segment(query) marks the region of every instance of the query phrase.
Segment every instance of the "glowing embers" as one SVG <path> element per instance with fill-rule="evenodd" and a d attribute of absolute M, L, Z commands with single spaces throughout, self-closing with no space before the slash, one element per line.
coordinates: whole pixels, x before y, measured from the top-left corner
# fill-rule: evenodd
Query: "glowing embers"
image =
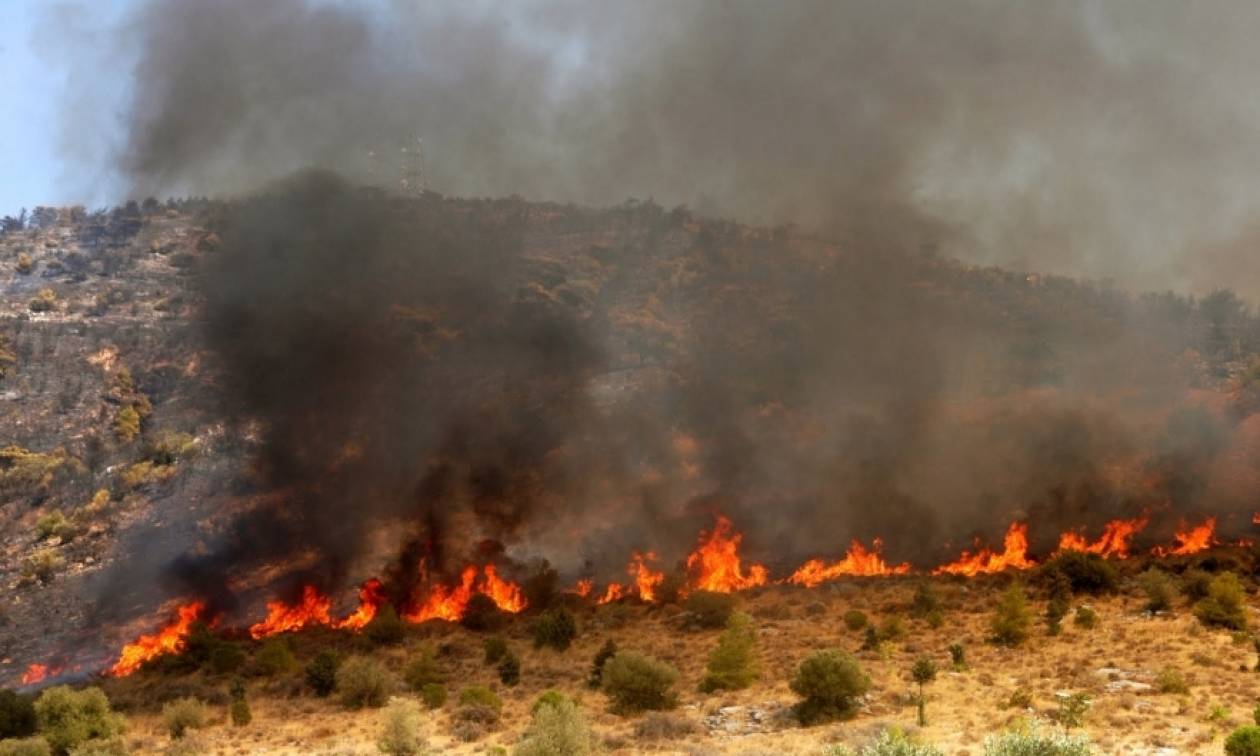
<path fill-rule="evenodd" d="M 999 553 L 987 548 L 980 548 L 974 553 L 964 551 L 958 560 L 935 569 L 932 574 L 945 574 L 970 576 L 1000 572 L 1009 569 L 1026 569 L 1035 566 L 1035 562 L 1027 557 L 1028 545 L 1027 533 L 1028 529 L 1026 524 L 1016 522 L 1010 525 L 1005 535 L 1003 551 Z"/>
<path fill-rule="evenodd" d="M 458 585 L 450 586 L 442 584 L 428 585 L 427 573 L 422 563 L 422 585 L 429 589 L 403 617 L 408 621 L 418 623 L 433 619 L 456 621 L 462 618 L 468 603 L 474 594 L 480 593 L 491 599 L 500 610 L 511 613 L 518 613 L 526 607 L 526 602 L 518 584 L 499 577 L 493 564 L 487 564 L 479 571 L 475 565 L 468 565 L 463 571 Z"/>
<path fill-rule="evenodd" d="M 1203 551 L 1216 544 L 1215 531 L 1217 521 L 1215 517 L 1209 517 L 1201 524 L 1192 528 L 1187 528 L 1184 523 L 1174 535 L 1176 545 L 1172 547 L 1157 547 L 1152 550 L 1153 554 L 1160 557 L 1189 555 Z"/>
<path fill-rule="evenodd" d="M 707 534 L 702 532 L 699 545 L 687 558 L 686 565 L 690 579 L 689 584 L 690 589 L 727 593 L 765 585 L 768 579 L 768 570 L 760 564 L 751 564 L 745 570 L 738 552 L 742 537 L 740 533 L 734 532 L 731 520 L 719 515 L 713 530 Z"/>
<path fill-rule="evenodd" d="M 1107 558 L 1125 559 L 1129 556 L 1129 545 L 1132 538 L 1146 527 L 1149 521 L 1147 517 L 1128 520 L 1114 520 L 1106 523 L 1102 534 L 1096 541 L 1090 542 L 1078 531 L 1069 531 L 1060 536 L 1058 547 L 1059 551 L 1076 551 L 1097 554 Z"/>
<path fill-rule="evenodd" d="M 869 551 L 859 540 L 853 540 L 844 558 L 828 565 L 821 559 L 812 559 L 800 567 L 788 578 L 787 582 L 812 588 L 824 582 L 836 579 L 843 576 L 883 576 L 907 574 L 911 571 L 911 564 L 888 565 L 881 555 L 883 543 L 881 539 L 875 538 Z"/>
<path fill-rule="evenodd" d="M 106 674 L 117 677 L 130 675 L 146 662 L 159 656 L 181 652 L 193 623 L 199 620 L 206 607 L 203 601 L 195 601 L 180 606 L 175 619 L 153 635 L 142 635 L 134 642 L 126 645 L 121 651 L 117 662 L 107 670 Z"/>

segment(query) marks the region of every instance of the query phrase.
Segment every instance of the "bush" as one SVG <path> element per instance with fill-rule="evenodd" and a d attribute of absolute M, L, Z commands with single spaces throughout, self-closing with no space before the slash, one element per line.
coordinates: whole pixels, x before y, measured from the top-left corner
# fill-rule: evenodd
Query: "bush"
<path fill-rule="evenodd" d="M 905 637 L 906 633 L 904 624 L 900 616 L 892 615 L 883 620 L 877 632 L 877 640 L 881 642 L 899 640 Z"/>
<path fill-rule="evenodd" d="M 172 738 L 182 738 L 188 730 L 200 729 L 206 726 L 208 718 L 208 714 L 205 704 L 196 698 L 186 697 L 166 703 L 162 709 L 162 716 L 163 724 Z"/>
<path fill-rule="evenodd" d="M 65 560 L 52 547 L 37 550 L 25 558 L 22 563 L 21 573 L 24 578 L 37 580 L 43 584 L 49 583 L 57 573 L 65 567 Z"/>
<path fill-rule="evenodd" d="M 535 707 L 530 724 L 513 751 L 514 756 L 588 756 L 599 751 L 598 742 L 580 708 L 571 700 L 564 698 L 554 702 L 550 702 Z"/>
<path fill-rule="evenodd" d="M 426 707 L 430 709 L 437 709 L 442 707 L 445 703 L 448 697 L 447 689 L 443 684 L 434 682 L 423 685 L 419 690 L 419 694 Z"/>
<path fill-rule="evenodd" d="M 574 616 L 567 610 L 562 608 L 548 611 L 537 619 L 533 625 L 533 640 L 535 648 L 549 647 L 559 651 L 564 651 L 570 646 L 577 633 L 577 626 Z"/>
<path fill-rule="evenodd" d="M 852 656 L 840 650 L 825 650 L 813 653 L 802 662 L 790 684 L 791 690 L 804 699 L 796 705 L 796 715 L 803 724 L 810 724 L 846 716 L 854 709 L 857 698 L 865 693 L 871 686 L 870 680 Z"/>
<path fill-rule="evenodd" d="M 925 580 L 917 584 L 912 602 L 911 613 L 914 617 L 923 618 L 934 612 L 940 612 L 942 608 L 939 598 L 932 583 Z"/>
<path fill-rule="evenodd" d="M 235 672 L 243 666 L 246 660 L 245 652 L 237 643 L 229 642 L 221 642 L 214 645 L 209 654 L 208 664 L 215 673 L 224 674 Z"/>
<path fill-rule="evenodd" d="M 16 266 L 16 271 L 22 275 L 28 275 L 34 270 L 34 264 L 32 259 L 28 253 L 23 252 L 18 255 Z"/>
<path fill-rule="evenodd" d="M 676 698 L 672 688 L 678 678 L 678 672 L 672 666 L 648 656 L 628 651 L 618 653 L 605 663 L 601 675 L 603 691 L 609 696 L 614 712 L 624 714 L 652 710 L 665 710 L 676 706 Z"/>
<path fill-rule="evenodd" d="M 307 666 L 305 670 L 306 681 L 316 695 L 320 697 L 328 697 L 336 688 L 336 680 L 339 661 L 336 655 L 328 651 L 320 651 Z"/>
<path fill-rule="evenodd" d="M 843 622 L 850 631 L 857 631 L 866 627 L 868 621 L 866 615 L 861 611 L 854 609 L 850 609 L 843 614 Z"/>
<path fill-rule="evenodd" d="M 1175 584 L 1169 574 L 1152 566 L 1138 577 L 1138 585 L 1146 597 L 1146 610 L 1153 612 L 1166 611 L 1172 608 L 1173 598 L 1175 594 Z"/>
<path fill-rule="evenodd" d="M 1189 691 L 1188 685 L 1183 675 L 1178 671 L 1170 667 L 1166 667 L 1160 671 L 1156 677 L 1155 686 L 1158 692 L 1166 694 L 1187 694 Z"/>
<path fill-rule="evenodd" d="M 1090 756 L 1091 752 L 1088 739 L 1054 732 L 1043 735 L 1037 727 L 1033 726 L 1022 730 L 1010 731 L 988 737 L 984 743 L 984 756 Z"/>
<path fill-rule="evenodd" d="M 232 724 L 237 727 L 244 727 L 251 723 L 252 719 L 252 713 L 248 702 L 244 697 L 233 699 L 229 706 L 229 714 Z"/>
<path fill-rule="evenodd" d="M 486 639 L 483 644 L 484 656 L 484 663 L 487 665 L 497 664 L 508 652 L 508 646 L 506 640 L 500 636 L 495 636 Z"/>
<path fill-rule="evenodd" d="M 403 681 L 414 691 L 420 692 L 425 686 L 435 683 L 441 684 L 445 682 L 445 677 L 439 667 L 435 658 L 429 650 L 425 649 L 412 658 L 403 669 Z"/>
<path fill-rule="evenodd" d="M 58 302 L 57 297 L 53 289 L 45 288 L 38 291 L 35 297 L 28 304 L 29 309 L 33 312 L 48 312 L 56 309 Z"/>
<path fill-rule="evenodd" d="M 511 687 L 519 683 L 521 671 L 520 660 L 515 654 L 509 651 L 501 660 L 497 668 L 500 681 L 505 685 Z"/>
<path fill-rule="evenodd" d="M 459 739 L 467 741 L 477 739 L 487 728 L 496 724 L 501 717 L 502 702 L 496 694 L 482 686 L 472 686 L 461 691 L 459 698 L 459 706 L 455 713 L 456 727 L 455 734 Z"/>
<path fill-rule="evenodd" d="M 995 615 L 991 622 L 994 642 L 1004 645 L 1013 646 L 1018 645 L 1028 638 L 1031 616 L 1023 586 L 1016 582 L 1011 585 L 1003 594 L 997 606 Z"/>
<path fill-rule="evenodd" d="M 1048 561 L 1041 569 L 1042 576 L 1051 577 L 1055 571 L 1065 576 L 1072 592 L 1082 592 L 1094 594 L 1115 592 L 1119 580 L 1118 572 L 1112 564 L 1098 554 L 1078 551 L 1065 551 Z"/>
<path fill-rule="evenodd" d="M 47 741 L 41 737 L 29 737 L 18 739 L 8 739 L 0 741 L 0 756 L 51 756 L 51 750 Z"/>
<path fill-rule="evenodd" d="M 750 616 L 743 612 L 734 612 L 728 621 L 727 626 L 719 638 L 717 646 L 709 656 L 705 676 L 700 685 L 702 691 L 708 693 L 718 690 L 736 690 L 746 688 L 759 677 L 759 663 L 757 655 L 755 633 Z"/>
<path fill-rule="evenodd" d="M 956 671 L 966 669 L 967 665 L 965 651 L 965 647 L 959 643 L 953 643 L 948 648 L 951 658 L 952 665 Z"/>
<path fill-rule="evenodd" d="M 1197 601 L 1204 598 L 1208 595 L 1208 589 L 1212 580 L 1212 575 L 1201 569 L 1190 569 L 1183 574 L 1181 582 L 1181 591 L 1184 596 L 1191 601 Z"/>
<path fill-rule="evenodd" d="M 131 752 L 121 735 L 106 739 L 94 739 L 86 742 L 68 752 L 68 756 L 130 756 Z M 173 741 L 173 743 L 185 743 L 193 739 L 187 738 L 181 741 Z M 195 753 L 199 756 L 205 752 L 203 748 Z M 170 753 L 170 745 L 165 753 Z"/>
<path fill-rule="evenodd" d="M 1241 727 L 1233 731 L 1226 739 L 1224 745 L 1224 751 L 1229 756 L 1260 756 L 1260 726 L 1249 725 Z"/>
<path fill-rule="evenodd" d="M 20 694 L 8 689 L 2 689 L 0 693 L 0 739 L 21 738 L 34 734 L 37 726 L 36 716 L 32 696 Z"/>
<path fill-rule="evenodd" d="M 652 741 L 657 740 L 673 740 L 696 735 L 703 730 L 695 721 L 685 716 L 664 712 L 651 712 L 639 719 L 635 726 L 634 732 L 636 737 L 642 740 Z"/>
<path fill-rule="evenodd" d="M 502 626 L 504 621 L 503 613 L 491 598 L 480 593 L 472 595 L 465 607 L 464 613 L 461 619 L 461 624 L 466 628 L 473 631 L 491 631 L 496 630 Z"/>
<path fill-rule="evenodd" d="M 1073 621 L 1075 626 L 1085 629 L 1091 629 L 1097 626 L 1097 615 L 1095 611 L 1089 607 L 1082 606 L 1077 608 Z"/>
<path fill-rule="evenodd" d="M 391 645 L 399 643 L 404 639 L 407 629 L 406 624 L 401 620 L 392 604 L 387 603 L 380 607 L 376 614 L 364 629 L 364 635 L 368 640 L 377 645 Z"/>
<path fill-rule="evenodd" d="M 1194 614 L 1205 626 L 1218 626 L 1238 630 L 1244 630 L 1247 624 L 1243 587 L 1235 574 L 1226 571 L 1212 579 L 1208 587 L 1207 595 L 1195 605 Z"/>
<path fill-rule="evenodd" d="M 413 756 L 427 751 L 427 744 L 420 734 L 420 730 L 422 717 L 419 704 L 412 700 L 393 697 L 382 713 L 382 722 L 381 735 L 377 742 L 378 749 L 383 753 L 393 756 Z"/>
<path fill-rule="evenodd" d="M 142 417 L 135 407 L 128 405 L 119 409 L 115 416 L 113 423 L 113 428 L 115 435 L 120 441 L 127 442 L 132 441 L 140 435 Z"/>
<path fill-rule="evenodd" d="M 63 685 L 45 689 L 34 702 L 38 729 L 54 751 L 66 751 L 89 740 L 96 738 L 106 739 L 122 733 L 123 725 L 122 717 L 112 712 L 108 698 L 100 688 L 90 687 L 78 690 Z"/>
<path fill-rule="evenodd" d="M 732 594 L 720 593 L 708 591 L 697 591 L 689 595 L 685 603 L 685 607 L 689 624 L 699 628 L 710 629 L 724 628 L 736 605 L 736 599 Z"/>
<path fill-rule="evenodd" d="M 78 528 L 59 510 L 53 510 L 40 518 L 36 523 L 35 530 L 37 540 L 45 540 L 55 536 L 66 542 L 72 540 L 78 533 Z"/>
<path fill-rule="evenodd" d="M 897 728 L 891 728 L 882 731 L 875 739 L 865 745 L 857 751 L 855 756 L 943 756 L 943 752 L 934 746 L 916 741 Z M 855 753 L 841 745 L 826 752 L 826 756 L 849 756 Z"/>
<path fill-rule="evenodd" d="M 502 699 L 488 688 L 483 686 L 468 686 L 461 691 L 457 702 L 462 706 L 485 706 L 493 709 L 497 712 L 502 710 Z"/>
<path fill-rule="evenodd" d="M 381 663 L 369 657 L 357 656 L 346 660 L 336 672 L 336 688 L 340 695 L 341 702 L 346 708 L 379 707 L 384 705 L 389 697 L 393 684 L 389 673 Z"/>
<path fill-rule="evenodd" d="M 602 686 L 602 675 L 603 669 L 608 660 L 614 657 L 617 652 L 617 645 L 612 639 L 608 639 L 599 650 L 593 658 L 591 670 L 587 682 L 589 688 L 598 689 Z"/>
<path fill-rule="evenodd" d="M 296 668 L 297 661 L 286 638 L 277 636 L 265 640 L 255 656 L 255 664 L 260 674 L 268 676 L 273 676 L 286 673 Z"/>
<path fill-rule="evenodd" d="M 531 707 L 531 715 L 536 713 L 542 706 L 555 705 L 565 701 L 573 701 L 570 697 L 554 689 L 550 689 L 543 692 L 535 701 Z"/>

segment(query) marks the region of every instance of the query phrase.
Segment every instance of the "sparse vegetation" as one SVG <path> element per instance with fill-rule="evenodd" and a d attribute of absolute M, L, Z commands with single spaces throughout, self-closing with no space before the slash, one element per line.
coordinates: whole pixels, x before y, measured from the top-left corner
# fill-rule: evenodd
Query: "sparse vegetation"
<path fill-rule="evenodd" d="M 38 730 L 54 751 L 65 752 L 92 739 L 109 739 L 121 733 L 123 728 L 123 718 L 112 711 L 108 698 L 100 688 L 90 687 L 77 690 L 63 685 L 45 689 L 34 702 Z"/>
<path fill-rule="evenodd" d="M 1093 629 L 1097 624 L 1097 614 L 1092 608 L 1085 606 L 1081 606 L 1076 609 L 1073 622 L 1075 626 L 1085 629 Z"/>
<path fill-rule="evenodd" d="M 60 510 L 54 510 L 40 517 L 36 524 L 35 531 L 37 540 L 44 540 L 55 537 L 63 541 L 70 541 L 77 535 L 78 529 Z"/>
<path fill-rule="evenodd" d="M 567 650 L 577 635 L 577 625 L 574 616 L 566 609 L 561 608 L 549 610 L 539 617 L 532 626 L 533 641 L 535 648 L 547 647 L 560 651 Z"/>
<path fill-rule="evenodd" d="M 1194 614 L 1205 626 L 1217 626 L 1237 630 L 1244 630 L 1247 625 L 1244 598 L 1245 594 L 1241 583 L 1233 572 L 1224 572 L 1213 578 L 1209 584 L 1206 596 L 1195 605 Z"/>
<path fill-rule="evenodd" d="M 1175 694 L 1180 695 L 1189 693 L 1189 687 L 1183 675 L 1175 669 L 1166 667 L 1157 674 L 1155 682 L 1155 687 L 1158 692 L 1165 694 Z"/>
<path fill-rule="evenodd" d="M 631 651 L 621 651 L 606 662 L 601 675 L 603 691 L 608 695 L 614 712 L 622 714 L 636 713 L 642 711 L 671 709 L 677 704 L 673 688 L 678 678 L 678 672 L 672 666 L 651 657 Z"/>
<path fill-rule="evenodd" d="M 827 750 L 824 756 L 945 756 L 940 749 L 928 743 L 919 742 L 897 728 L 890 728 L 882 731 L 872 740 L 861 747 L 856 752 L 844 746 L 837 746 Z"/>
<path fill-rule="evenodd" d="M 48 584 L 65 566 L 65 559 L 53 548 L 42 548 L 33 552 L 23 559 L 21 570 L 22 577 L 28 580 L 37 580 L 41 583 Z"/>
<path fill-rule="evenodd" d="M 370 657 L 354 656 L 342 663 L 336 672 L 336 688 L 343 706 L 352 709 L 383 706 L 388 699 L 393 686 L 393 682 L 387 669 L 378 661 Z"/>
<path fill-rule="evenodd" d="M 756 647 L 756 638 L 751 616 L 743 612 L 733 612 L 730 617 L 716 647 L 709 656 L 705 675 L 699 687 L 704 693 L 719 690 L 736 690 L 746 688 L 759 677 L 760 671 Z"/>
<path fill-rule="evenodd" d="M 790 684 L 791 690 L 803 698 L 795 707 L 796 716 L 804 724 L 812 724 L 848 716 L 855 707 L 857 699 L 868 691 L 872 683 L 853 657 L 839 649 L 814 652 L 801 663 Z"/>
<path fill-rule="evenodd" d="M 25 252 L 21 252 L 18 256 L 15 267 L 17 272 L 22 275 L 30 275 L 34 268 L 34 264 L 30 255 Z"/>
<path fill-rule="evenodd" d="M 56 310 L 58 305 L 58 299 L 54 291 L 49 288 L 44 288 L 39 290 L 35 297 L 29 302 L 28 307 L 31 312 L 41 313 Z"/>
<path fill-rule="evenodd" d="M 1070 695 L 1058 695 L 1057 700 L 1058 706 L 1054 717 L 1068 732 L 1073 728 L 1081 726 L 1085 715 L 1091 706 L 1091 698 L 1085 693 L 1078 692 Z"/>
<path fill-rule="evenodd" d="M 41 737 L 29 737 L 25 738 L 0 740 L 0 756 L 51 756 L 51 750 L 47 741 Z"/>
<path fill-rule="evenodd" d="M 200 729 L 206 726 L 208 719 L 208 712 L 204 703 L 196 698 L 185 697 L 166 703 L 162 709 L 162 715 L 163 725 L 171 737 L 175 739 L 182 738 L 189 730 Z"/>
<path fill-rule="evenodd" d="M 1027 639 L 1031 622 L 1031 613 L 1028 607 L 1026 595 L 1023 586 L 1016 581 L 1000 597 L 991 625 L 994 642 L 1002 645 L 1013 646 L 1019 645 Z"/>
<path fill-rule="evenodd" d="M 703 629 L 712 629 L 723 628 L 736 606 L 736 598 L 732 594 L 707 591 L 696 591 L 688 596 L 685 603 L 688 624 Z"/>
<path fill-rule="evenodd" d="M 867 617 L 863 612 L 855 609 L 848 609 L 843 616 L 843 621 L 846 627 L 851 631 L 857 631 L 866 627 L 868 622 Z"/>

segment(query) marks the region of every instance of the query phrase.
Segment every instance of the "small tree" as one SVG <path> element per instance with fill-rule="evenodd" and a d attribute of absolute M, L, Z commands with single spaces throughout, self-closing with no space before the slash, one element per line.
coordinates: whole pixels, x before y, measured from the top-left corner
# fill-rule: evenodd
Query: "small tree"
<path fill-rule="evenodd" d="M 826 650 L 813 653 L 802 662 L 790 684 L 790 689 L 804 699 L 796 705 L 796 714 L 802 723 L 809 724 L 847 716 L 855 706 L 857 698 L 869 690 L 871 682 L 853 657 L 841 650 Z"/>
<path fill-rule="evenodd" d="M 1056 719 L 1068 731 L 1083 724 L 1084 717 L 1090 706 L 1092 700 L 1086 693 L 1076 693 L 1069 695 L 1060 695 L 1058 699 L 1058 709 L 1056 713 Z"/>
<path fill-rule="evenodd" d="M 336 688 L 336 677 L 340 659 L 330 651 L 320 651 L 308 665 L 305 671 L 307 683 L 318 697 L 328 697 Z"/>
<path fill-rule="evenodd" d="M 914 664 L 911 669 L 911 676 L 918 686 L 918 723 L 920 727 L 926 726 L 924 686 L 937 678 L 937 667 L 931 659 L 922 656 Z"/>
<path fill-rule="evenodd" d="M 709 657 L 705 676 L 700 687 L 703 692 L 712 692 L 719 689 L 734 690 L 746 688 L 759 677 L 759 664 L 752 618 L 744 612 L 734 612 L 728 621 L 727 626 L 720 637 L 717 646 Z"/>
<path fill-rule="evenodd" d="M 673 708 L 677 702 L 672 689 L 678 677 L 678 672 L 672 666 L 648 656 L 633 652 L 624 651 L 618 653 L 604 665 L 601 676 L 603 690 L 609 697 L 615 712 L 624 714 L 650 710 L 661 710 Z"/>
<path fill-rule="evenodd" d="M 92 687 L 76 690 L 64 685 L 45 689 L 36 700 L 34 705 L 39 731 L 55 751 L 65 752 L 91 739 L 107 739 L 122 733 L 123 726 L 122 717 L 112 712 L 108 698 L 100 688 Z"/>
<path fill-rule="evenodd" d="M 1243 587 L 1235 574 L 1231 572 L 1224 572 L 1212 579 L 1209 585 L 1206 597 L 1196 604 L 1194 614 L 1204 625 L 1224 627 L 1236 630 L 1245 630 L 1247 622 Z"/>
<path fill-rule="evenodd" d="M 1003 594 L 998 603 L 991 625 L 994 641 L 1002 645 L 1015 646 L 1027 639 L 1031 622 L 1031 616 L 1023 586 L 1015 581 Z"/>
<path fill-rule="evenodd" d="M 925 618 L 930 614 L 941 611 L 942 606 L 939 598 L 932 583 L 923 579 L 916 587 L 911 610 L 912 615 L 918 618 Z"/>
<path fill-rule="evenodd" d="M 955 671 L 961 671 L 966 669 L 967 665 L 965 651 L 965 647 L 959 643 L 955 643 L 950 645 L 948 649 L 951 657 L 952 665 Z"/>

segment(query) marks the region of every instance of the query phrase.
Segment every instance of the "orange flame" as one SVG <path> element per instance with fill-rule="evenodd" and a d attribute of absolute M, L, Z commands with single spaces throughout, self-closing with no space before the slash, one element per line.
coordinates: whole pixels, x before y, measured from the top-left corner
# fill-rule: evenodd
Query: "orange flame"
<path fill-rule="evenodd" d="M 49 676 L 50 672 L 48 665 L 35 663 L 31 663 L 21 677 L 20 681 L 22 685 L 31 685 L 41 682 Z M 60 670 L 52 670 L 51 673 L 55 675 Z"/>
<path fill-rule="evenodd" d="M 251 626 L 249 631 L 254 640 L 280 633 L 295 631 L 310 625 L 328 625 L 332 623 L 330 612 L 331 600 L 312 585 L 306 585 L 303 589 L 302 597 L 299 603 L 290 605 L 278 600 L 267 603 L 268 613 L 266 619 Z"/>
<path fill-rule="evenodd" d="M 1174 538 L 1177 544 L 1175 547 L 1157 547 L 1151 552 L 1159 557 L 1190 555 L 1204 550 L 1216 544 L 1215 533 L 1216 517 L 1209 517 L 1200 525 L 1193 528 L 1185 529 L 1185 522 L 1180 526 L 1184 529 L 1175 533 Z"/>
<path fill-rule="evenodd" d="M 594 582 L 590 579 L 579 579 L 572 591 L 572 592 L 581 597 L 586 598 L 590 596 L 594 587 Z"/>
<path fill-rule="evenodd" d="M 501 610 L 517 614 L 527 606 L 519 585 L 499 577 L 495 566 L 487 564 L 482 570 L 480 582 L 478 578 L 478 569 L 473 565 L 467 566 L 461 574 L 460 585 L 453 587 L 439 585 L 433 586 L 422 603 L 404 615 L 404 619 L 416 623 L 434 619 L 457 621 L 461 618 L 469 601 L 474 593 L 481 593 L 492 599 Z"/>
<path fill-rule="evenodd" d="M 637 591 L 639 596 L 643 601 L 650 602 L 656 600 L 656 589 L 664 582 L 665 576 L 663 572 L 653 570 L 647 565 L 647 561 L 656 561 L 657 557 L 655 553 L 651 552 L 642 553 L 634 551 L 631 562 L 626 571 L 634 578 Z"/>
<path fill-rule="evenodd" d="M 1260 524 L 1260 512 L 1256 512 L 1253 516 L 1252 520 L 1253 524 Z"/>
<path fill-rule="evenodd" d="M 359 589 L 359 606 L 355 611 L 343 619 L 334 623 L 334 627 L 338 629 L 360 630 L 372 621 L 381 606 L 385 604 L 387 600 L 383 590 L 383 583 L 375 577 L 366 581 Z"/>
<path fill-rule="evenodd" d="M 725 593 L 765 585 L 768 577 L 767 569 L 759 564 L 749 565 L 746 575 L 738 551 L 743 535 L 733 531 L 732 523 L 725 517 L 719 516 L 712 532 L 706 535 L 702 532 L 698 548 L 688 556 L 686 566 L 692 577 L 693 589 Z"/>
<path fill-rule="evenodd" d="M 884 576 L 910 573 L 911 566 L 908 562 L 891 566 L 886 563 L 880 553 L 884 544 L 881 539 L 875 538 L 869 551 L 859 540 L 853 540 L 844 558 L 829 565 L 821 559 L 813 559 L 808 561 L 798 569 L 788 578 L 787 582 L 813 588 L 823 582 L 835 579 L 842 576 Z"/>
<path fill-rule="evenodd" d="M 1129 557 L 1129 542 L 1134 535 L 1144 529 L 1150 520 L 1146 516 L 1130 520 L 1114 520 L 1107 523 L 1102 534 L 1097 541 L 1090 543 L 1079 532 L 1071 531 L 1063 533 L 1060 537 L 1058 549 L 1062 551 L 1077 551 L 1098 554 L 1104 557 L 1123 559 Z"/>
<path fill-rule="evenodd" d="M 199 619 L 206 606 L 203 602 L 195 601 L 178 607 L 177 618 L 154 634 L 141 636 L 134 642 L 124 646 L 116 663 L 105 673 L 110 676 L 121 677 L 130 675 L 146 662 L 161 655 L 182 651 L 192 624 Z"/>
<path fill-rule="evenodd" d="M 1000 572 L 1010 568 L 1025 569 L 1035 566 L 1035 562 L 1027 558 L 1028 541 L 1026 524 L 1016 522 L 1010 525 L 1004 537 L 1004 549 L 1002 553 L 996 553 L 987 548 L 980 548 L 973 554 L 965 550 L 957 561 L 935 568 L 932 574 L 946 574 L 972 576 L 979 574 Z"/>

